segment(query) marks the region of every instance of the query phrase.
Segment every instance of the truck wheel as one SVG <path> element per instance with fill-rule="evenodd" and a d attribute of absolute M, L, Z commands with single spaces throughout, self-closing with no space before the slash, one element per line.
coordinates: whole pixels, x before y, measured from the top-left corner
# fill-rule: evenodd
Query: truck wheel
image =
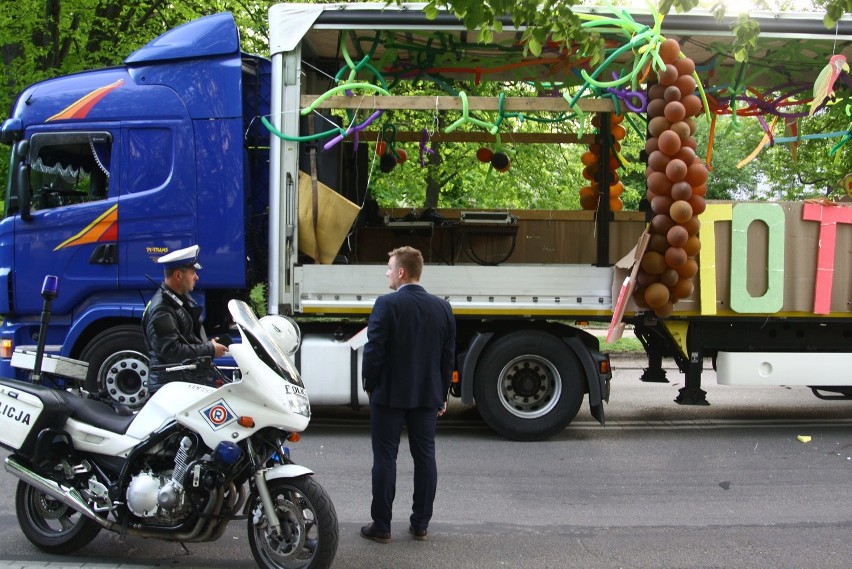
<path fill-rule="evenodd" d="M 474 393 L 476 405 L 485 422 L 498 433 L 508 438 L 522 441 L 547 439 L 564 429 L 575 418 L 584 397 L 584 380 L 579 362 L 566 344 L 551 334 L 534 329 L 510 334 L 497 339 L 485 350 L 477 366 L 474 382 Z"/>
<path fill-rule="evenodd" d="M 148 359 L 141 329 L 137 326 L 117 326 L 98 335 L 85 347 L 80 358 L 90 363 L 85 386 L 88 391 L 99 393 L 102 397 L 106 397 L 131 408 L 141 407 L 148 398 Z"/>

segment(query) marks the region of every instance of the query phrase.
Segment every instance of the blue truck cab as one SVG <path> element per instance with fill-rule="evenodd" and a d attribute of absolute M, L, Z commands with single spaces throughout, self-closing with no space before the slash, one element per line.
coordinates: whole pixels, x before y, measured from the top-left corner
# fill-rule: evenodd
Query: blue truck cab
<path fill-rule="evenodd" d="M 238 32 L 233 17 L 225 12 L 197 20 L 168 32 L 127 57 L 122 66 L 59 77 L 32 85 L 19 95 L 0 131 L 0 140 L 12 146 L 3 220 L 0 224 L 0 377 L 27 379 L 29 372 L 10 366 L 13 349 L 37 344 L 42 303 L 38 290 L 46 274 L 60 275 L 60 294 L 53 302 L 46 344 L 54 354 L 89 361 L 86 388 L 107 390 L 117 401 L 134 405 L 144 400 L 147 362 L 139 321 L 146 303 L 163 277 L 155 259 L 166 253 L 193 244 L 200 244 L 204 269 L 194 296 L 205 308 L 205 325 L 212 334 L 226 325 L 226 300 L 245 296 L 253 284 L 267 281 L 268 131 L 251 118 L 268 113 L 270 61 L 241 52 Z"/>

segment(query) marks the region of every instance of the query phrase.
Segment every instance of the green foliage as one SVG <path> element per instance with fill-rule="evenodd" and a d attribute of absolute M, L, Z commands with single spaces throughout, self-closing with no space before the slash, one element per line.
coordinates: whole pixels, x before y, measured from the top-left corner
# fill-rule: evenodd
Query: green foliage
<path fill-rule="evenodd" d="M 600 351 L 604 353 L 636 353 L 644 355 L 645 349 L 639 340 L 634 337 L 623 337 L 612 343 L 606 343 L 605 338 L 599 338 Z"/>
<path fill-rule="evenodd" d="M 232 12 L 243 33 L 241 37 L 245 50 L 260 53 L 267 52 L 267 24 L 266 11 L 274 0 L 259 0 L 235 3 L 224 0 L 194 0 L 175 2 L 164 0 L 15 0 L 13 10 L 9 5 L 0 11 L 0 56 L 4 69 L 0 85 L 0 120 L 9 112 L 18 93 L 29 85 L 48 78 L 100 67 L 119 65 L 132 52 L 164 32 L 195 18 L 227 10 Z M 8 171 L 9 147 L 0 145 L 0 176 L 6 181 Z"/>

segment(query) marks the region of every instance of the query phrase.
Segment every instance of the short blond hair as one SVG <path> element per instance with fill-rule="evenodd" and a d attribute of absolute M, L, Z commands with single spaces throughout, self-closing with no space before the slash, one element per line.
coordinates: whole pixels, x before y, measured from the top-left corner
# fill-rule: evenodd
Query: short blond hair
<path fill-rule="evenodd" d="M 419 280 L 422 274 L 424 262 L 421 252 L 415 248 L 408 246 L 403 246 L 388 252 L 389 258 L 397 258 L 398 265 L 403 268 L 408 276 L 412 279 Z"/>

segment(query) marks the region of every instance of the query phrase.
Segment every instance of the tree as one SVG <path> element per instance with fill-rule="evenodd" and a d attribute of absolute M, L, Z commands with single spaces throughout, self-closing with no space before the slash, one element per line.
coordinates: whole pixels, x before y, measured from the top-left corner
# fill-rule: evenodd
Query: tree
<path fill-rule="evenodd" d="M 9 112 L 18 93 L 29 85 L 48 78 L 94 68 L 121 64 L 126 56 L 167 30 L 198 17 L 227 10 L 231 11 L 243 33 L 244 50 L 260 53 L 266 52 L 268 22 L 265 13 L 274 0 L 237 1 L 215 0 L 195 0 L 176 2 L 164 0 L 16 0 L 14 11 L 8 7 L 0 11 L 0 58 L 5 70 L 0 87 L 0 116 Z M 0 175 L 5 180 L 8 167 L 9 147 L 0 146 Z"/>

